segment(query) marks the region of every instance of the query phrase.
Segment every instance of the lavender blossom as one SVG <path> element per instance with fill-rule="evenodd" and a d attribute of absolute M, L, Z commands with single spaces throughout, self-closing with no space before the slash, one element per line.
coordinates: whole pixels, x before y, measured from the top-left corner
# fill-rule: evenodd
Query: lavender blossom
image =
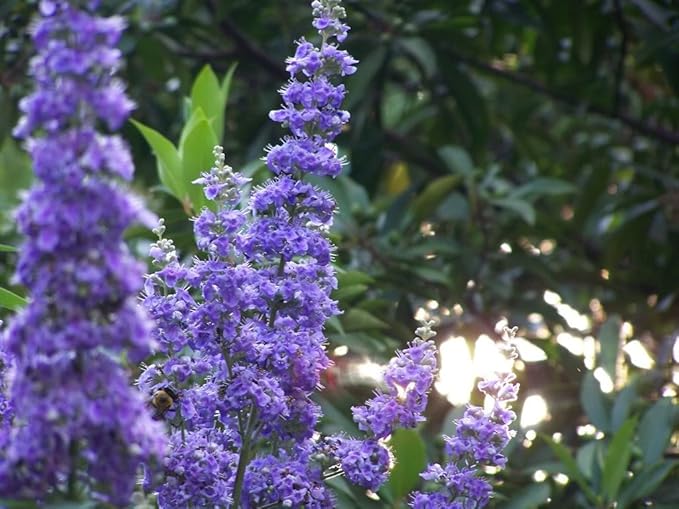
<path fill-rule="evenodd" d="M 434 342 L 430 340 L 436 334 L 431 328 L 430 322 L 417 329 L 416 333 L 419 337 L 415 338 L 405 350 L 398 352 L 396 357 L 391 360 L 384 373 L 385 389 L 378 391 L 375 397 L 367 401 L 365 405 L 353 408 L 353 416 L 360 429 L 369 433 L 376 438 L 384 438 L 391 434 L 395 427 L 413 428 L 424 419 L 423 414 L 428 400 L 427 396 L 436 375 L 436 348 Z"/>
<path fill-rule="evenodd" d="M 491 498 L 492 487 L 488 481 L 482 477 L 482 468 L 487 467 L 503 468 L 507 461 L 503 451 L 515 433 L 508 428 L 517 416 L 510 409 L 510 404 L 517 399 L 519 386 L 515 383 L 516 377 L 512 372 L 498 373 L 495 377 L 483 380 L 478 384 L 479 390 L 493 401 L 490 410 L 474 406 L 469 406 L 461 419 L 456 422 L 456 434 L 452 437 L 444 437 L 446 453 L 450 459 L 446 465 L 432 464 L 420 476 L 434 485 L 434 491 L 413 493 L 410 504 L 413 509 L 480 509 L 486 506 Z M 504 338 L 506 342 L 503 346 L 510 351 L 510 357 L 515 359 L 516 353 L 511 342 L 516 330 L 505 330 Z"/>
<path fill-rule="evenodd" d="M 120 17 L 101 18 L 64 1 L 41 1 L 41 18 L 33 29 L 33 41 L 38 51 L 29 68 L 37 88 L 19 104 L 24 115 L 14 133 L 25 140 L 37 179 L 17 213 L 18 230 L 25 236 L 15 279 L 29 290 L 31 301 L 12 321 L 3 339 L 15 362 L 9 395 L 14 412 L 12 427 L 3 433 L 0 460 L 0 493 L 36 501 L 63 493 L 70 497 L 83 482 L 90 496 L 120 507 L 129 503 L 140 461 L 163 455 L 163 433 L 146 410 L 144 400 L 130 386 L 120 358 L 121 354 L 138 361 L 150 352 L 149 320 L 136 303 L 143 267 L 131 256 L 122 239 L 123 232 L 132 221 L 148 219 L 143 207 L 127 193 L 119 181 L 132 179 L 133 168 L 129 152 L 121 138 L 106 132 L 121 126 L 133 106 L 114 74 L 121 64 L 120 51 L 115 47 L 125 24 Z"/>

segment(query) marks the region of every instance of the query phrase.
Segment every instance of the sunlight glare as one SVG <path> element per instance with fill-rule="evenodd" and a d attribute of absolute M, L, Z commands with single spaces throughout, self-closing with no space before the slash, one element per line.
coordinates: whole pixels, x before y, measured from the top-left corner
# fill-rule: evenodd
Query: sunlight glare
<path fill-rule="evenodd" d="M 546 289 L 543 295 L 543 300 L 549 305 L 555 308 L 558 313 L 562 316 L 567 323 L 569 327 L 583 332 L 591 329 L 591 322 L 588 316 L 579 313 L 574 307 L 562 302 L 561 296 L 557 293 Z"/>
<path fill-rule="evenodd" d="M 557 338 L 557 343 L 563 347 L 567 350 L 573 355 L 580 356 L 584 355 L 585 344 L 583 337 L 575 336 L 567 332 L 563 332 L 558 334 Z"/>
<path fill-rule="evenodd" d="M 611 393 L 614 389 L 614 385 L 613 381 L 608 373 L 602 367 L 598 367 L 594 370 L 593 374 L 595 378 L 599 383 L 602 393 Z"/>
<path fill-rule="evenodd" d="M 520 427 L 525 428 L 535 426 L 549 417 L 549 412 L 546 400 L 540 395 L 536 394 L 532 394 L 525 399 L 521 413 L 520 422 Z"/>
<path fill-rule="evenodd" d="M 496 344 L 489 336 L 482 334 L 478 338 L 475 344 L 473 366 L 475 375 L 479 377 L 491 377 L 497 372 L 504 372 L 512 370 L 512 361 L 500 352 Z"/>
<path fill-rule="evenodd" d="M 516 337 L 514 341 L 521 359 L 526 362 L 538 362 L 546 360 L 547 356 L 544 350 L 522 337 Z"/>
<path fill-rule="evenodd" d="M 445 341 L 440 345 L 441 367 L 438 381 L 434 384 L 439 393 L 447 397 L 448 401 L 454 405 L 462 405 L 468 402 L 474 386 L 475 377 L 474 368 L 470 351 L 465 338 L 460 336 L 454 336 Z"/>
<path fill-rule="evenodd" d="M 639 340 L 632 340 L 623 347 L 623 350 L 629 355 L 630 361 L 633 365 L 642 369 L 652 369 L 655 363 L 654 360 L 643 345 Z"/>

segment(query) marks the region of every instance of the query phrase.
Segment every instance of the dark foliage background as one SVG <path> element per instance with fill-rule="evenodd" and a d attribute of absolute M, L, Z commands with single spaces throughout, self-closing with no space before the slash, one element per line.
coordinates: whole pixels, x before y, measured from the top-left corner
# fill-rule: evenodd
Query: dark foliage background
<path fill-rule="evenodd" d="M 498 477 L 497 507 L 518 509 L 540 507 L 679 507 L 676 449 L 679 307 L 679 4 L 670 0 L 346 0 L 352 30 L 348 48 L 362 63 L 348 84 L 352 126 L 340 139 L 340 150 L 347 156 L 347 176 L 326 184 L 338 199 L 339 215 L 334 232 L 343 316 L 328 327 L 332 350 L 338 354 L 322 399 L 328 417 L 327 429 L 351 429 L 347 408 L 371 391 L 357 366 L 369 359 L 379 363 L 410 338 L 418 311 L 438 319 L 439 341 L 462 335 L 472 348 L 479 334 L 497 337 L 495 326 L 503 318 L 544 353 L 545 360 L 521 362 L 522 398 L 539 394 L 547 401 L 550 416 L 531 430 L 518 428 L 507 471 Z M 261 164 L 262 148 L 281 134 L 266 115 L 279 102 L 275 91 L 287 80 L 283 62 L 299 33 L 311 36 L 308 3 L 300 0 L 250 1 L 139 0 L 107 3 L 106 8 L 129 16 L 130 26 L 123 43 L 130 94 L 139 105 L 134 117 L 176 141 L 186 120 L 182 101 L 202 67 L 209 63 L 220 77 L 237 61 L 226 113 L 223 141 L 229 163 L 259 181 L 267 176 Z M 17 102 L 30 85 L 25 71 L 31 51 L 27 31 L 36 1 L 4 0 L 0 7 L 0 244 L 18 246 L 10 211 L 30 181 L 30 164 L 9 134 L 17 118 Z M 396 437 L 397 469 L 394 482 L 379 495 L 391 506 L 399 508 L 403 487 L 415 484 L 423 447 L 430 458 L 437 458 L 438 433 L 451 430 L 451 418 L 460 411 L 437 392 L 429 410 L 430 420 L 421 433 Z M 191 227 L 185 206 L 160 189 L 154 156 L 131 124 L 124 130 L 137 160 L 136 187 L 156 213 L 167 218 L 172 235 L 187 257 L 192 252 Z M 0 253 L 0 285 L 22 294 L 10 281 L 16 255 L 5 247 Z M 381 504 L 341 486 L 340 501 L 346 508 Z M 144 257 L 150 232 L 130 231 L 130 241 Z M 633 351 L 642 345 L 651 361 Z M 6 308 L 15 305 L 1 293 Z"/>

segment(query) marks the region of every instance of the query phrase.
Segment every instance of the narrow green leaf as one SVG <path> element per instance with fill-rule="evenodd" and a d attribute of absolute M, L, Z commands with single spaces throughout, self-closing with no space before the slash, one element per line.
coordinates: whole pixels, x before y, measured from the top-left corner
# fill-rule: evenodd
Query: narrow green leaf
<path fill-rule="evenodd" d="M 529 202 L 511 197 L 504 198 L 500 198 L 492 200 L 492 203 L 497 206 L 513 211 L 523 219 L 527 224 L 534 225 L 536 218 L 536 212 L 533 206 Z"/>
<path fill-rule="evenodd" d="M 614 401 L 611 417 L 611 427 L 612 431 L 616 431 L 629 416 L 633 405 L 638 398 L 638 390 L 637 383 L 632 382 L 621 390 Z"/>
<path fill-rule="evenodd" d="M 346 85 L 347 89 L 352 91 L 347 98 L 346 108 L 352 110 L 360 101 L 365 100 L 372 95 L 368 92 L 372 86 L 377 76 L 381 71 L 386 62 L 387 54 L 387 47 L 384 45 L 376 45 L 374 50 L 363 58 L 357 72 L 348 78 Z"/>
<path fill-rule="evenodd" d="M 442 147 L 437 151 L 440 158 L 451 172 L 455 174 L 460 174 L 466 177 L 471 176 L 474 170 L 474 165 L 471 158 L 465 149 L 457 146 L 447 145 Z"/>
<path fill-rule="evenodd" d="M 637 417 L 632 417 L 627 420 L 614 435 L 608 447 L 604 463 L 602 478 L 602 490 L 604 497 L 609 501 L 616 500 L 618 492 L 626 473 L 631 455 L 632 443 L 637 423 Z"/>
<path fill-rule="evenodd" d="M 203 205 L 207 205 L 207 200 L 204 198 L 202 186 L 193 182 L 199 178 L 202 172 L 207 172 L 214 163 L 213 149 L 217 142 L 217 138 L 208 121 L 204 119 L 197 122 L 192 129 L 187 135 L 180 153 L 182 164 L 182 180 L 195 213 L 199 212 Z"/>
<path fill-rule="evenodd" d="M 427 78 L 433 76 L 437 69 L 437 57 L 427 40 L 421 37 L 409 37 L 405 38 L 399 38 L 397 41 L 401 48 L 415 60 L 424 73 Z"/>
<path fill-rule="evenodd" d="M 99 505 L 97 502 L 91 501 L 74 502 L 68 501 L 61 501 L 59 502 L 54 502 L 48 503 L 44 505 L 44 509 L 94 509 Z"/>
<path fill-rule="evenodd" d="M 17 248 L 13 246 L 4 244 L 0 244 L 0 252 L 17 252 Z"/>
<path fill-rule="evenodd" d="M 576 455 L 576 463 L 580 471 L 583 473 L 584 477 L 591 481 L 594 476 L 595 467 L 598 457 L 598 450 L 601 446 L 601 441 L 591 441 L 578 448 Z"/>
<path fill-rule="evenodd" d="M 368 290 L 368 286 L 363 284 L 355 284 L 357 285 L 344 286 L 335 291 L 332 296 L 335 300 L 344 301 L 351 300 L 363 294 Z"/>
<path fill-rule="evenodd" d="M 389 486 L 393 494 L 395 500 L 403 499 L 418 483 L 420 478 L 419 476 L 426 465 L 426 455 L 424 442 L 416 430 L 406 429 L 398 429 L 392 435 L 390 443 L 395 459 L 395 465 L 391 472 L 389 479 Z"/>
<path fill-rule="evenodd" d="M 531 180 L 527 183 L 519 187 L 513 191 L 511 196 L 517 199 L 521 198 L 526 199 L 534 199 L 544 195 L 552 195 L 569 194 L 575 192 L 577 188 L 571 183 L 561 179 L 545 177 L 540 177 Z"/>
<path fill-rule="evenodd" d="M 597 364 L 603 368 L 608 374 L 612 380 L 616 380 L 616 366 L 620 345 L 620 333 L 621 321 L 620 317 L 616 315 L 612 315 L 601 327 L 598 337 L 601 348 Z"/>
<path fill-rule="evenodd" d="M 209 65 L 205 65 L 196 78 L 193 84 L 191 92 L 191 97 L 192 111 L 201 108 L 207 117 L 216 136 L 217 140 L 221 140 L 223 132 L 224 108 L 224 103 L 222 99 L 222 91 L 217 77 Z"/>
<path fill-rule="evenodd" d="M 369 275 L 363 272 L 357 271 L 338 271 L 337 276 L 338 282 L 338 286 L 341 288 L 345 286 L 360 284 L 369 284 L 374 283 L 374 279 Z"/>
<path fill-rule="evenodd" d="M 430 215 L 443 201 L 449 194 L 454 189 L 460 184 L 461 180 L 460 175 L 447 175 L 436 179 L 429 184 L 412 202 L 411 209 L 414 217 L 416 221 L 420 221 Z"/>
<path fill-rule="evenodd" d="M 341 335 L 345 335 L 345 332 L 340 320 L 338 316 L 332 316 L 326 320 L 326 327 L 333 329 L 335 331 Z"/>
<path fill-rule="evenodd" d="M 28 501 L 23 501 L 15 500 L 0 498 L 0 507 L 8 509 L 38 509 L 39 507 L 37 503 Z"/>
<path fill-rule="evenodd" d="M 150 146 L 156 157 L 159 177 L 162 184 L 179 200 L 183 201 L 185 197 L 185 189 L 182 184 L 181 175 L 182 169 L 180 157 L 175 146 L 170 141 L 157 131 L 135 120 L 130 120 L 140 132 Z"/>
<path fill-rule="evenodd" d="M 387 324 L 372 314 L 360 308 L 352 308 L 340 318 L 344 327 L 347 332 L 360 331 L 375 329 L 383 329 L 388 328 Z"/>
<path fill-rule="evenodd" d="M 661 459 L 666 448 L 674 428 L 674 423 L 678 409 L 673 404 L 670 398 L 662 398 L 656 402 L 645 412 L 639 426 L 639 445 L 642 451 L 642 457 L 645 465 L 651 465 L 657 463 Z"/>
<path fill-rule="evenodd" d="M 581 386 L 580 398 L 581 404 L 587 416 L 593 425 L 600 430 L 606 432 L 610 432 L 609 405 L 601 390 L 600 385 L 591 372 L 587 372 L 584 377 Z"/>
<path fill-rule="evenodd" d="M 416 265 L 411 269 L 417 276 L 419 278 L 426 281 L 447 286 L 451 284 L 451 279 L 445 270 L 423 265 Z"/>
<path fill-rule="evenodd" d="M 222 81 L 220 89 L 220 93 L 222 105 L 222 115 L 225 115 L 226 110 L 233 80 L 233 77 L 238 66 L 238 62 L 234 62 L 229 68 L 225 74 Z M 223 126 L 223 120 L 222 123 Z"/>
<path fill-rule="evenodd" d="M 480 88 L 471 75 L 461 65 L 457 65 L 447 61 L 440 69 L 442 76 L 451 96 L 455 101 L 455 113 L 459 115 L 466 125 L 474 148 L 481 148 L 487 139 L 490 128 L 490 118 L 485 96 L 480 92 Z"/>
<path fill-rule="evenodd" d="M 626 509 L 634 502 L 653 493 L 656 489 L 675 467 L 679 466 L 679 461 L 664 461 L 657 464 L 649 466 L 644 469 L 634 477 L 630 483 L 621 491 L 617 500 L 618 504 L 618 509 Z"/>
<path fill-rule="evenodd" d="M 202 107 L 197 106 L 192 109 L 189 117 L 184 125 L 180 134 L 180 137 L 178 145 L 178 151 L 180 155 L 183 151 L 184 145 L 185 145 L 187 136 L 191 133 L 197 124 L 202 121 L 209 121 Z"/>
<path fill-rule="evenodd" d="M 536 509 L 546 502 L 549 498 L 551 494 L 551 488 L 549 482 L 540 482 L 531 484 L 512 494 L 510 500 L 498 507 L 501 509 Z"/>
<path fill-rule="evenodd" d="M 588 484 L 582 473 L 579 469 L 575 460 L 565 445 L 556 442 L 546 435 L 540 434 L 541 438 L 545 441 L 558 459 L 560 460 L 564 467 L 568 476 L 576 482 L 590 502 L 596 505 L 598 502 L 597 497 Z"/>
<path fill-rule="evenodd" d="M 20 309 L 26 305 L 28 301 L 24 298 L 7 289 L 0 287 L 0 307 L 2 307 L 14 311 Z"/>

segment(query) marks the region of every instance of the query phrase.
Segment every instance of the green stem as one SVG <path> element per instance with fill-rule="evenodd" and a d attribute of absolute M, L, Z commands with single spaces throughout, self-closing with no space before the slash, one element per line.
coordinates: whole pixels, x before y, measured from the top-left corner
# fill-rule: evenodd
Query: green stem
<path fill-rule="evenodd" d="M 69 455 L 71 463 L 67 483 L 67 492 L 66 496 L 69 501 L 78 501 L 77 470 L 78 453 L 79 449 L 77 441 L 73 440 L 69 446 Z"/>
<path fill-rule="evenodd" d="M 242 487 L 244 479 L 245 469 L 249 459 L 249 455 L 250 443 L 253 437 L 253 430 L 256 420 L 256 409 L 252 405 L 246 431 L 242 436 L 242 441 L 241 448 L 234 486 L 234 492 L 232 509 L 237 509 L 240 503 Z"/>

